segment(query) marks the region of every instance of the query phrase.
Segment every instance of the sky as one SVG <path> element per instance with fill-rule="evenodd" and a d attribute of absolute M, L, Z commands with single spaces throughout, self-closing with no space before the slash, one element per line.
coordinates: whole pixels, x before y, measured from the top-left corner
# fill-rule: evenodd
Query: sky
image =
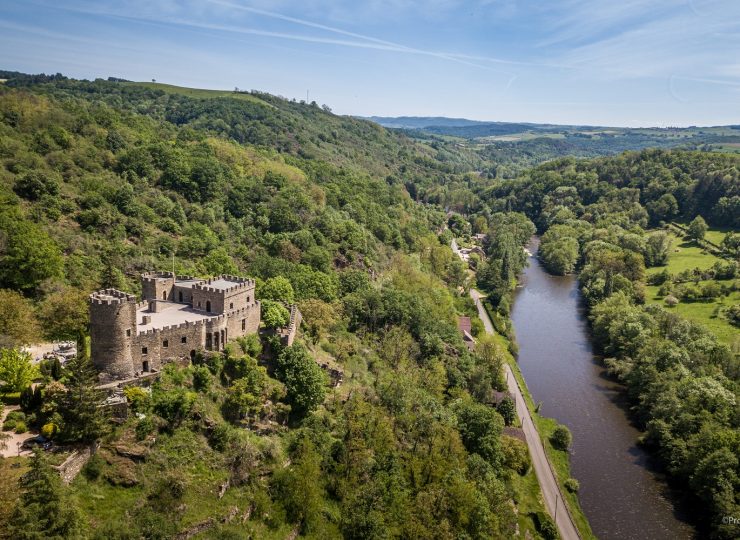
<path fill-rule="evenodd" d="M 62 73 L 70 77 L 90 79 L 113 76 L 138 81 L 150 80 L 197 88 L 261 90 L 290 98 L 316 100 L 340 114 L 395 116 L 443 116 L 485 120 L 642 127 L 740 124 L 740 1 L 736 0 L 292 0 L 0 0 L 0 68 L 31 73 Z"/>

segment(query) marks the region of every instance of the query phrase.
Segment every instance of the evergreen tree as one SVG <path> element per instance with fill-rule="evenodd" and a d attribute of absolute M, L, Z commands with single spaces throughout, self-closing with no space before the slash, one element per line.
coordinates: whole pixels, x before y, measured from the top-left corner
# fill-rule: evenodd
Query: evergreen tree
<path fill-rule="evenodd" d="M 60 409 L 64 423 L 62 437 L 67 440 L 90 442 L 97 440 L 104 434 L 107 428 L 107 421 L 105 411 L 99 406 L 103 399 L 102 392 L 96 389 L 98 382 L 97 373 L 85 349 L 82 349 L 74 359 L 67 363 L 65 370 L 65 385 L 67 390 L 61 398 Z"/>
<path fill-rule="evenodd" d="M 58 473 L 50 465 L 42 451 L 36 450 L 31 460 L 31 468 L 19 481 L 21 492 L 20 500 L 8 525 L 9 537 L 19 540 L 57 540 L 78 539 L 84 537 L 83 523 L 77 509 L 65 495 Z"/>

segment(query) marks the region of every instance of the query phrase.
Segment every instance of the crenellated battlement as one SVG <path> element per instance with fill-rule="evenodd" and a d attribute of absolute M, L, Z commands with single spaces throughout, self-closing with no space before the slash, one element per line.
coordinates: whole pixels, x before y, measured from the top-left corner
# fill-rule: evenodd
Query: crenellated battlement
<path fill-rule="evenodd" d="M 192 288 L 202 291 L 227 294 L 243 289 L 253 288 L 255 285 L 255 280 L 243 277 L 228 275 L 222 275 L 206 280 L 200 283 L 196 283 Z M 225 286 L 221 285 L 217 286 L 213 285 L 219 281 L 224 281 L 232 283 L 234 285 Z"/>
<path fill-rule="evenodd" d="M 103 289 L 90 294 L 89 297 L 91 304 L 100 305 L 113 305 L 127 303 L 136 303 L 136 298 L 134 295 L 115 289 L 110 288 L 108 289 Z"/>
<path fill-rule="evenodd" d="M 174 279 L 175 275 L 173 272 L 164 271 L 160 272 L 148 272 L 141 275 L 142 282 L 151 282 L 155 281 L 159 279 Z"/>

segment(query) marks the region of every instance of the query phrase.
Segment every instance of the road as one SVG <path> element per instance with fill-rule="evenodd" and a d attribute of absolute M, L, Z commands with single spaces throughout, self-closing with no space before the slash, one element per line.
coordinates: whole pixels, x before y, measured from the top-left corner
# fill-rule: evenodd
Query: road
<path fill-rule="evenodd" d="M 545 453 L 545 449 L 539 434 L 533 423 L 530 412 L 525 403 L 523 395 L 510 366 L 506 363 L 504 364 L 509 392 L 515 397 L 516 411 L 521 420 L 533 466 L 541 489 L 547 510 L 555 521 L 562 540 L 578 540 L 580 536 L 563 501 L 554 472 Z M 486 332 L 493 334 L 495 332 L 491 321 L 481 301 L 482 295 L 477 290 L 470 288 L 470 294 L 478 309 L 479 317 L 483 322 Z M 453 249 L 457 247 L 455 243 Z"/>

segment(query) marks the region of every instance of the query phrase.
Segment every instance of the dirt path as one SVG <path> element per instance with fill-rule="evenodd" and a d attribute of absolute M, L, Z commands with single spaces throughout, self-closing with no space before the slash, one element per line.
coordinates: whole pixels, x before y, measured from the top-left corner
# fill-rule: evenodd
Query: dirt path
<path fill-rule="evenodd" d="M 5 440 L 6 446 L 4 449 L 0 447 L 0 456 L 4 457 L 30 456 L 32 452 L 26 449 L 21 449 L 19 454 L 19 443 L 21 444 L 27 439 L 37 434 L 36 432 L 26 432 L 21 434 L 17 434 L 12 431 L 3 432 L 11 437 Z M 14 405 L 16 406 L 6 406 L 0 422 L 0 426 L 4 421 L 6 416 L 11 412 L 16 410 L 20 410 L 20 406 Z"/>
<path fill-rule="evenodd" d="M 561 537 L 565 540 L 578 540 L 580 536 L 565 505 L 553 470 L 546 455 L 543 443 L 533 421 L 511 367 L 504 363 L 509 392 L 515 396 L 516 410 L 522 424 L 533 465 L 544 499 L 546 508 L 555 521 Z M 493 334 L 495 332 L 491 321 L 480 299 L 484 297 L 476 290 L 471 288 L 470 294 L 476 304 L 480 318 L 483 322 L 486 332 Z"/>

